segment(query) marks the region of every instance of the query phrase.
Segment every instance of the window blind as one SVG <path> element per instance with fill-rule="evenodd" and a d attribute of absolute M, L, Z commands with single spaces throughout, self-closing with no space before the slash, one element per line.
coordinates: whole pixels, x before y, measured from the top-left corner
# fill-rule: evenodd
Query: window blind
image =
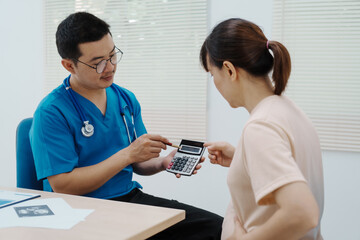
<path fill-rule="evenodd" d="M 77 11 L 86 11 L 93 14 L 109 23 L 115 44 L 124 52 L 123 58 L 118 65 L 114 82 L 134 92 L 141 104 L 143 119 L 149 133 L 161 134 L 176 143 L 183 139 L 206 140 L 206 84 L 207 75 L 201 68 L 199 62 L 199 52 L 207 33 L 207 5 L 206 0 L 123 0 L 114 1 L 94 0 L 77 0 L 73 1 L 45 0 L 45 13 L 46 71 L 45 89 L 47 93 L 60 84 L 63 78 L 68 74 L 60 64 L 61 59 L 58 55 L 55 43 L 55 34 L 58 24 L 68 15 Z"/>
<path fill-rule="evenodd" d="M 289 50 L 292 60 L 292 72 L 286 92 L 308 115 L 314 123 L 319 135 L 322 149 L 328 150 L 349 151 L 360 152 L 360 1 L 355 0 L 273 0 L 273 15 L 272 38 L 283 43 Z"/>

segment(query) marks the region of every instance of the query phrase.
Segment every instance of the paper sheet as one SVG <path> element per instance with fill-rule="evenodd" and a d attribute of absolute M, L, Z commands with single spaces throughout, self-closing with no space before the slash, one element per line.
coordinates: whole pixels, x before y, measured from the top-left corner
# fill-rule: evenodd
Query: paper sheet
<path fill-rule="evenodd" d="M 1 208 L 14 204 L 24 201 L 32 199 L 40 196 L 40 194 L 34 194 L 18 192 L 14 191 L 10 191 L 0 190 L 0 208 Z"/>
<path fill-rule="evenodd" d="M 65 229 L 69 229 L 71 228 L 81 221 L 85 220 L 86 217 L 95 210 L 81 209 L 73 209 L 62 198 L 49 198 L 47 199 L 37 199 L 31 200 L 10 206 L 0 209 L 0 228 L 11 227 L 39 227 L 44 228 Z"/>

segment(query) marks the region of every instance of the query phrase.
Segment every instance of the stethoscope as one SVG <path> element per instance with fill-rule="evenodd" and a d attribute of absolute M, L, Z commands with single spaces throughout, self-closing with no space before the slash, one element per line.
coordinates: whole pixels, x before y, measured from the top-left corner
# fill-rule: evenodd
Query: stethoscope
<path fill-rule="evenodd" d="M 94 133 L 94 126 L 87 120 L 83 111 L 76 98 L 70 85 L 70 79 L 71 75 L 70 75 L 64 80 L 63 85 L 68 93 L 72 102 L 73 102 L 74 106 L 79 114 L 83 125 L 81 128 L 82 135 L 86 137 L 91 137 Z M 130 135 L 129 127 L 126 120 L 124 111 L 123 110 L 121 106 L 121 99 L 122 97 L 125 101 L 128 107 L 131 114 L 134 135 L 136 140 L 137 136 L 136 131 L 134 123 L 134 119 L 133 115 L 132 106 L 128 98 L 124 92 L 113 84 L 111 86 L 115 91 L 117 94 L 119 99 L 120 113 L 122 117 L 125 124 L 129 141 L 130 145 L 132 143 Z"/>

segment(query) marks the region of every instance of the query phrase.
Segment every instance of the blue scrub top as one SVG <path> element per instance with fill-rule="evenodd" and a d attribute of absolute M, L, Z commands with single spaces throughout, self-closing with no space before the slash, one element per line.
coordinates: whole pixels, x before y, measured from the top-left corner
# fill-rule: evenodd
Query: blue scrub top
<path fill-rule="evenodd" d="M 34 114 L 33 123 L 29 133 L 35 164 L 38 179 L 44 179 L 44 191 L 52 191 L 51 187 L 46 178 L 53 175 L 69 172 L 76 168 L 94 165 L 108 158 L 120 150 L 129 146 L 129 140 L 125 124 L 120 113 L 120 106 L 123 110 L 129 127 L 130 137 L 135 140 L 133 128 L 135 124 L 136 133 L 138 137 L 146 133 L 146 130 L 142 120 L 140 104 L 133 93 L 128 90 L 115 85 L 127 96 L 134 114 L 134 125 L 133 125 L 128 106 L 122 96 L 118 96 L 114 89 L 110 87 L 106 89 L 107 99 L 107 106 L 105 115 L 89 100 L 74 92 L 74 96 L 83 110 L 87 120 L 94 126 L 94 134 L 90 137 L 84 137 L 81 132 L 82 122 L 79 115 L 63 85 L 60 85 L 42 100 Z M 142 188 L 140 184 L 132 180 L 133 172 L 133 167 L 129 165 L 98 189 L 85 195 L 86 196 L 107 199 L 112 198 L 126 194 L 135 188 Z"/>

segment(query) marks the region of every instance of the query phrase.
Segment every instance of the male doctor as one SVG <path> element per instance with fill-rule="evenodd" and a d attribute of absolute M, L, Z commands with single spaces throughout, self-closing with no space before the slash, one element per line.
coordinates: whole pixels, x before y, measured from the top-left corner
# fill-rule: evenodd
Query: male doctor
<path fill-rule="evenodd" d="M 114 75 L 123 53 L 114 43 L 107 23 L 93 15 L 85 12 L 79 12 L 70 15 L 59 24 L 56 34 L 56 42 L 62 65 L 70 74 L 61 84 L 42 100 L 34 114 L 33 123 L 30 133 L 30 138 L 38 179 L 44 180 L 44 190 L 49 191 L 136 203 L 181 209 L 186 210 L 186 219 L 170 228 L 156 235 L 151 239 L 219 239 L 221 234 L 222 217 L 204 210 L 174 201 L 145 194 L 140 190 L 141 186 L 138 182 L 132 180 L 133 172 L 143 175 L 151 175 L 165 170 L 175 153 L 174 151 L 164 158 L 159 156 L 162 149 L 166 149 L 166 145 L 171 143 L 164 137 L 154 134 L 147 134 L 141 115 L 140 105 L 135 96 L 132 92 L 113 83 Z"/>

